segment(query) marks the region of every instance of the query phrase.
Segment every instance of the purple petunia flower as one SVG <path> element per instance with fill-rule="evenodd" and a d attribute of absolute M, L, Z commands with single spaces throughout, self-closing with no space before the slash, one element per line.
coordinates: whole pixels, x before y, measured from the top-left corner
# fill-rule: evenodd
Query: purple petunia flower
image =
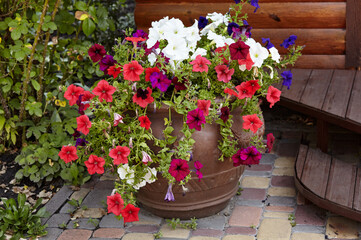
<path fill-rule="evenodd" d="M 231 36 L 232 34 L 237 28 L 238 30 L 240 26 L 236 23 L 234 22 L 230 22 L 232 23 L 228 24 L 227 29 L 228 34 Z"/>
<path fill-rule="evenodd" d="M 190 129 L 194 129 L 194 128 L 199 131 L 201 131 L 202 124 L 206 122 L 203 111 L 198 108 L 188 112 L 187 116 L 187 120 L 186 122 Z"/>
<path fill-rule="evenodd" d="M 236 4 L 239 4 L 240 2 L 240 0 L 234 0 Z"/>
<path fill-rule="evenodd" d="M 251 32 L 252 28 L 245 19 L 244 21 L 243 19 L 243 26 L 241 28 L 241 33 L 249 38 L 251 37 Z"/>
<path fill-rule="evenodd" d="M 153 88 L 157 87 L 160 91 L 165 92 L 166 92 L 169 86 L 171 85 L 172 81 L 167 78 L 163 73 L 154 72 L 150 75 L 150 79 Z"/>
<path fill-rule="evenodd" d="M 137 30 L 135 33 L 134 32 L 132 36 L 134 37 L 138 37 L 148 39 L 148 33 L 147 33 L 140 29 L 141 30 Z"/>
<path fill-rule="evenodd" d="M 113 56 L 109 55 L 105 55 L 101 61 L 99 62 L 100 68 L 101 72 L 102 71 L 106 74 L 107 74 L 107 70 L 109 67 L 113 66 L 117 63 L 116 60 L 113 59 Z"/>
<path fill-rule="evenodd" d="M 87 142 L 88 144 L 89 142 L 82 138 L 77 138 L 76 140 L 75 147 L 80 146 L 86 146 Z"/>
<path fill-rule="evenodd" d="M 256 7 L 254 11 L 254 14 L 256 12 L 259 7 L 260 9 L 259 3 L 258 5 L 258 0 L 251 0 L 250 4 L 255 7 Z"/>
<path fill-rule="evenodd" d="M 241 159 L 244 163 L 241 164 L 248 165 L 259 164 L 259 160 L 261 159 L 262 155 L 257 149 L 256 147 L 252 146 L 246 148 L 241 151 L 240 156 Z"/>
<path fill-rule="evenodd" d="M 171 201 L 175 201 L 174 195 L 172 191 L 172 185 L 171 182 L 168 186 L 168 189 L 165 197 L 164 200 L 168 202 Z"/>
<path fill-rule="evenodd" d="M 205 27 L 208 23 L 208 19 L 206 17 L 200 16 L 199 19 L 198 24 L 198 28 L 201 29 Z"/>
<path fill-rule="evenodd" d="M 268 49 L 272 48 L 273 47 L 275 46 L 270 42 L 270 38 L 262 38 L 262 43 L 266 43 L 266 46 L 264 46 Z"/>
<path fill-rule="evenodd" d="M 283 81 L 282 85 L 287 86 L 287 90 L 288 88 L 289 90 L 292 83 L 292 79 L 293 75 L 292 75 L 291 71 L 285 71 L 281 73 L 282 78 L 283 76 Z"/>
<path fill-rule="evenodd" d="M 290 37 L 284 40 L 282 44 L 279 45 L 282 46 L 287 49 L 288 47 L 294 44 L 295 44 L 295 39 L 296 41 L 297 37 L 296 35 L 290 35 Z"/>

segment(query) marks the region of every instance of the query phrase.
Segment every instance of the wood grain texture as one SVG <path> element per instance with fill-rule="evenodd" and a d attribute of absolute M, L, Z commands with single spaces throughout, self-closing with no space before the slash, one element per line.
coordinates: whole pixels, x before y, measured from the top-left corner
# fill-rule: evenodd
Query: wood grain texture
<path fill-rule="evenodd" d="M 253 28 L 341 28 L 345 28 L 346 24 L 346 2 L 285 2 L 281 4 L 277 3 L 263 3 L 261 8 L 254 14 L 254 7 L 250 5 L 246 5 L 244 10 L 248 15 L 248 21 Z M 218 12 L 225 13 L 229 10 L 229 4 L 217 3 L 181 2 L 174 2 L 152 3 L 148 2 L 146 3 L 137 3 L 135 11 L 135 21 L 138 29 L 146 29 L 150 27 L 152 21 L 157 21 L 166 15 L 170 17 L 180 18 L 186 26 L 190 26 L 194 23 L 194 19 L 199 19 L 199 16 L 204 16 L 208 13 Z"/>
<path fill-rule="evenodd" d="M 356 182 L 357 167 L 351 164 L 344 161 L 338 160 L 337 158 L 333 158 L 331 167 L 329 177 L 326 194 L 326 199 L 339 204 L 347 207 L 352 208 L 353 203 L 355 182 Z"/>
<path fill-rule="evenodd" d="M 345 67 L 345 55 L 302 55 L 297 61 L 295 65 L 294 66 L 295 68 L 314 69 L 344 69 Z"/>
<path fill-rule="evenodd" d="M 353 209 L 360 211 L 361 211 L 361 168 L 358 168 L 356 182 L 354 198 L 353 203 Z"/>
<path fill-rule="evenodd" d="M 299 150 L 296 161 L 296 166 L 295 164 L 296 169 L 295 171 L 297 175 L 298 178 L 301 179 L 304 166 L 305 161 L 307 156 L 308 146 L 301 144 Z"/>
<path fill-rule="evenodd" d="M 352 91 L 349 104 L 347 111 L 346 118 L 356 122 L 360 124 L 361 122 L 361 76 L 361 72 L 359 71 L 357 71 L 352 89 Z"/>
<path fill-rule="evenodd" d="M 300 101 L 301 103 L 306 105 L 317 109 L 321 109 L 322 106 L 327 92 L 328 86 L 330 83 L 331 78 L 333 73 L 333 70 L 325 70 L 316 69 L 312 71 L 310 78 L 304 91 Z"/>
<path fill-rule="evenodd" d="M 355 70 L 335 70 L 330 83 L 323 106 L 322 105 L 322 110 L 341 117 L 346 117 L 346 114 L 352 88 L 356 72 Z"/>
<path fill-rule="evenodd" d="M 252 38 L 259 42 L 262 42 L 262 38 L 270 38 L 271 41 L 279 51 L 281 55 L 288 52 L 288 50 L 280 46 L 284 39 L 288 38 L 292 34 L 297 36 L 296 44 L 306 47 L 302 50 L 302 54 L 327 55 L 338 55 L 345 54 L 346 50 L 346 40 L 345 42 L 346 31 L 343 29 L 291 29 L 252 29 Z"/>
<path fill-rule="evenodd" d="M 284 87 L 282 93 L 281 97 L 286 98 L 292 100 L 296 102 L 299 102 L 300 100 L 305 87 L 306 87 L 307 83 L 312 71 L 312 69 L 292 69 L 292 71 L 291 71 L 293 75 L 292 84 L 289 90 L 287 87 Z"/>
<path fill-rule="evenodd" d="M 331 157 L 328 155 L 322 152 L 318 149 L 313 149 L 309 148 L 306 159 L 301 179 L 302 183 L 311 191 L 317 195 L 323 198 L 325 197 L 327 186 L 329 171 L 331 163 Z"/>
<path fill-rule="evenodd" d="M 346 67 L 361 67 L 361 27 L 360 29 L 361 22 L 361 18 L 360 14 L 361 10 L 361 0 L 347 0 L 347 9 L 346 24 L 347 22 L 346 28 L 347 32 L 346 55 Z"/>

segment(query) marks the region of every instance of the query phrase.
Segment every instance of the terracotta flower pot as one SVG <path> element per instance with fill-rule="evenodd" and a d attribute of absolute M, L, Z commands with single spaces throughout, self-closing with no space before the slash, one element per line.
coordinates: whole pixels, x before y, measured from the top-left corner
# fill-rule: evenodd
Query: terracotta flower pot
<path fill-rule="evenodd" d="M 137 195 L 137 199 L 143 206 L 147 210 L 158 216 L 166 218 L 172 218 L 189 219 L 193 217 L 199 218 L 212 215 L 220 211 L 225 208 L 229 201 L 236 193 L 239 187 L 239 180 L 244 170 L 244 166 L 234 167 L 231 159 L 227 159 L 223 162 L 218 160 L 221 153 L 217 146 L 219 141 L 222 139 L 219 132 L 220 126 L 215 124 L 205 124 L 201 131 L 196 131 L 192 136 L 195 141 L 192 153 L 194 159 L 188 163 L 192 172 L 192 178 L 185 186 L 186 192 L 177 184 L 173 185 L 173 190 L 175 201 L 167 202 L 164 200 L 168 187 L 168 182 L 159 173 L 157 181 L 140 189 Z M 151 121 L 153 134 L 158 138 L 162 138 L 164 126 L 164 118 L 168 118 L 168 108 L 163 108 L 155 112 L 151 111 L 147 114 Z M 242 118 L 234 116 L 234 121 L 232 129 L 235 135 L 242 136 L 240 144 L 244 147 L 248 146 L 251 133 L 247 133 L 242 130 Z M 172 127 L 175 129 L 174 134 L 181 138 L 182 134 L 180 133 L 183 123 L 183 116 L 172 112 Z M 204 177 L 199 181 L 195 171 L 194 164 L 196 160 L 200 161 L 203 165 L 201 171 Z M 257 134 L 263 135 L 264 127 L 257 132 Z M 238 116 L 241 111 L 235 111 L 231 113 Z"/>

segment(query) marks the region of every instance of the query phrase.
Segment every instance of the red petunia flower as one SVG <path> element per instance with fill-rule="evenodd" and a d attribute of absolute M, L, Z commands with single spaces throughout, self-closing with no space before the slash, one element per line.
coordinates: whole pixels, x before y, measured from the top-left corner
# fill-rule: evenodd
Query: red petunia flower
<path fill-rule="evenodd" d="M 196 60 L 191 61 L 190 64 L 193 65 L 193 72 L 208 72 L 208 65 L 212 64 L 211 63 L 209 60 L 204 57 L 200 56 L 202 55 L 196 55 L 198 56 L 194 59 Z"/>
<path fill-rule="evenodd" d="M 237 96 L 239 95 L 233 90 L 229 88 L 225 88 L 227 89 L 224 89 L 224 93 L 228 94 L 232 96 L 232 95 Z"/>
<path fill-rule="evenodd" d="M 124 225 L 126 222 L 130 222 L 139 221 L 138 213 L 139 213 L 140 208 L 138 208 L 131 204 L 128 204 L 121 212 L 122 217 L 123 215 L 124 221 Z"/>
<path fill-rule="evenodd" d="M 271 152 L 272 151 L 275 139 L 274 135 L 272 133 L 268 133 L 270 134 L 267 134 L 267 146 L 268 152 Z"/>
<path fill-rule="evenodd" d="M 76 118 L 77 122 L 77 130 L 81 132 L 85 135 L 87 135 L 89 133 L 89 129 L 90 129 L 92 124 L 87 115 L 82 115 Z"/>
<path fill-rule="evenodd" d="M 253 95 L 255 94 L 257 90 L 261 88 L 259 84 L 258 85 L 258 80 L 250 80 L 246 82 L 244 83 L 246 83 L 246 87 L 249 88 L 250 93 Z"/>
<path fill-rule="evenodd" d="M 184 84 L 187 83 L 187 80 L 185 79 L 184 78 L 182 82 L 178 81 L 178 78 L 177 77 L 173 77 L 172 80 L 173 85 L 174 83 L 175 88 L 177 91 L 186 90 L 187 88 L 188 87 Z"/>
<path fill-rule="evenodd" d="M 230 111 L 228 107 L 226 106 L 225 106 L 221 108 L 221 114 L 220 118 L 222 119 L 224 123 L 229 119 Z"/>
<path fill-rule="evenodd" d="M 126 37 L 125 40 L 131 41 L 133 44 L 134 48 L 138 47 L 137 46 L 138 41 L 139 42 L 143 42 L 147 40 L 146 39 L 141 37 Z"/>
<path fill-rule="evenodd" d="M 230 81 L 234 72 L 234 68 L 230 69 L 225 65 L 219 65 L 215 67 L 216 73 L 217 73 L 217 77 L 218 81 L 221 81 L 227 83 Z"/>
<path fill-rule="evenodd" d="M 229 48 L 232 61 L 233 60 L 246 59 L 249 52 L 250 47 L 242 41 L 240 39 L 238 42 L 230 44 Z"/>
<path fill-rule="evenodd" d="M 270 104 L 270 108 L 272 108 L 274 104 L 280 100 L 281 91 L 276 88 L 272 86 L 269 86 L 266 98 L 267 100 Z"/>
<path fill-rule="evenodd" d="M 215 52 L 220 53 L 224 53 L 228 47 L 226 44 L 225 46 L 216 48 L 215 51 Z M 222 54 L 218 56 L 222 57 L 222 59 L 223 63 L 227 65 L 229 62 L 224 56 L 223 54 Z"/>
<path fill-rule="evenodd" d="M 98 96 L 99 96 L 99 101 L 101 102 L 104 100 L 106 100 L 106 102 L 112 102 L 113 100 L 112 94 L 116 91 L 116 88 L 110 85 L 109 84 L 106 80 L 101 80 L 93 90 L 93 93 Z"/>
<path fill-rule="evenodd" d="M 211 103 L 211 101 L 209 100 L 198 100 L 197 103 L 198 108 L 203 111 L 204 116 L 208 116 L 209 114 L 209 110 Z"/>
<path fill-rule="evenodd" d="M 108 213 L 113 213 L 117 216 L 119 216 L 120 215 L 122 210 L 124 206 L 124 202 L 119 193 L 115 193 L 115 194 L 111 196 L 107 196 Z"/>
<path fill-rule="evenodd" d="M 95 95 L 88 91 L 84 91 L 83 94 L 82 99 L 82 103 L 84 103 L 84 111 L 88 109 L 88 107 L 90 107 L 89 101 L 95 97 Z"/>
<path fill-rule="evenodd" d="M 121 72 L 121 67 L 119 67 L 121 66 L 117 67 L 114 65 L 115 66 L 110 66 L 107 70 L 108 75 L 112 75 L 115 80 Z"/>
<path fill-rule="evenodd" d="M 160 72 L 159 68 L 155 67 L 151 68 L 146 68 L 145 71 L 145 81 L 149 82 L 150 80 L 150 78 L 151 74 L 155 72 L 160 73 Z"/>
<path fill-rule="evenodd" d="M 63 146 L 61 150 L 58 154 L 58 155 L 60 158 L 60 159 L 64 160 L 65 163 L 68 163 L 77 159 L 78 159 L 76 147 L 74 146 Z"/>
<path fill-rule="evenodd" d="M 259 118 L 256 113 L 252 115 L 250 115 L 242 116 L 244 122 L 243 123 L 243 129 L 249 129 L 254 133 L 256 133 L 259 128 L 263 125 L 263 123 Z"/>
<path fill-rule="evenodd" d="M 248 98 L 252 98 L 253 94 L 252 92 L 252 88 L 249 86 L 247 86 L 246 82 L 242 82 L 241 84 L 235 87 L 237 89 L 238 93 L 237 97 L 240 99 Z"/>
<path fill-rule="evenodd" d="M 180 159 L 173 159 L 169 168 L 168 172 L 174 177 L 176 181 L 180 181 L 182 180 L 190 173 L 189 166 L 186 160 Z"/>
<path fill-rule="evenodd" d="M 144 69 L 143 68 L 137 61 L 131 61 L 133 62 L 124 65 L 123 68 L 123 75 L 125 80 L 135 81 L 139 81 L 140 79 L 140 77 L 139 77 L 143 72 Z"/>
<path fill-rule="evenodd" d="M 98 157 L 98 156 L 92 154 L 87 161 L 84 162 L 84 163 L 86 166 L 88 171 L 91 175 L 95 173 L 102 174 L 104 173 L 104 167 L 105 161 L 102 157 Z"/>
<path fill-rule="evenodd" d="M 154 100 L 155 99 L 151 96 L 152 92 L 151 88 L 148 87 L 146 90 L 144 90 L 140 88 L 137 89 L 137 91 L 133 97 L 133 102 L 144 108 L 148 106 L 147 105 L 153 102 Z"/>
<path fill-rule="evenodd" d="M 106 54 L 106 51 L 104 47 L 104 46 L 98 44 L 94 44 L 93 46 L 89 48 L 88 53 L 88 54 L 93 62 L 97 62 L 101 60 L 102 60 L 103 56 L 107 55 Z"/>
<path fill-rule="evenodd" d="M 250 70 L 251 70 L 253 65 L 254 65 L 254 63 L 251 58 L 249 53 L 248 52 L 246 59 L 238 59 L 238 64 L 240 65 L 239 67 L 243 72 L 245 69 Z"/>
<path fill-rule="evenodd" d="M 67 89 L 65 93 L 64 94 L 64 98 L 68 100 L 69 100 L 69 105 L 71 106 L 76 104 L 77 100 L 78 100 L 80 95 L 83 94 L 84 90 L 83 88 L 75 86 L 76 85 L 71 84 Z"/>
<path fill-rule="evenodd" d="M 114 149 L 110 150 L 109 155 L 110 157 L 114 159 L 113 161 L 114 165 L 124 164 L 128 163 L 128 155 L 130 154 L 130 150 L 128 147 L 124 146 L 118 146 Z"/>
<path fill-rule="evenodd" d="M 147 130 L 149 130 L 151 123 L 151 122 L 147 116 L 140 116 L 138 119 L 140 123 L 140 126 L 146 129 Z"/>

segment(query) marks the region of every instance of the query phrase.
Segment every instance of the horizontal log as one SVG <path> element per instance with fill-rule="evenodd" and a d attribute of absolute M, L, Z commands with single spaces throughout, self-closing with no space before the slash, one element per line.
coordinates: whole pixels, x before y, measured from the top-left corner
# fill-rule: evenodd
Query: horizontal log
<path fill-rule="evenodd" d="M 294 67 L 296 68 L 300 68 L 311 69 L 311 68 L 316 69 L 344 69 L 345 67 L 345 55 L 302 55 L 298 60 L 295 65 Z"/>
<path fill-rule="evenodd" d="M 346 32 L 344 29 L 252 29 L 252 36 L 256 41 L 261 42 L 261 38 L 270 38 L 271 41 L 279 51 L 282 55 L 288 51 L 279 45 L 287 38 L 292 34 L 297 36 L 296 45 L 304 45 L 305 47 L 302 52 L 304 54 L 325 55 L 338 55 L 345 54 L 345 50 L 346 42 L 345 38 Z"/>
<path fill-rule="evenodd" d="M 345 28 L 346 24 L 346 2 L 288 2 L 284 3 L 263 3 L 261 8 L 254 14 L 254 7 L 250 5 L 246 5 L 244 10 L 249 15 L 248 22 L 255 28 Z M 228 11 L 230 5 L 222 3 L 199 3 L 195 2 L 163 3 L 138 3 L 135 10 L 135 21 L 138 28 L 142 29 L 146 29 L 150 27 L 152 21 L 156 21 L 166 16 L 180 18 L 187 27 L 194 23 L 194 19 L 198 19 L 200 16 L 204 16 L 208 13 L 217 12 L 224 13 Z"/>

